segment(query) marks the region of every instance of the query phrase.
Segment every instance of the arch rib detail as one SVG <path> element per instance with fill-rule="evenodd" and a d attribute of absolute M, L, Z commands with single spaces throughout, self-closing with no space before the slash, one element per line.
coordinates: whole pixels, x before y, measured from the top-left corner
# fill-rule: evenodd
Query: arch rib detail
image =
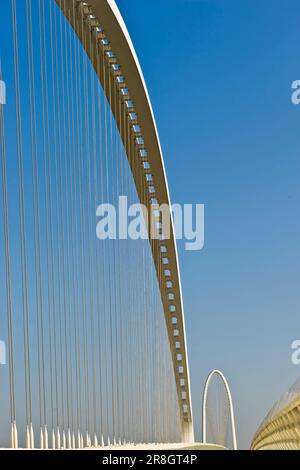
<path fill-rule="evenodd" d="M 167 205 L 171 209 L 170 197 L 161 146 L 153 112 L 148 92 L 140 65 L 127 29 L 118 8 L 113 0 L 91 0 L 84 2 L 80 0 L 55 0 L 72 26 L 83 46 L 95 70 L 102 85 L 108 77 L 104 75 L 111 72 L 127 104 L 128 112 L 134 112 L 137 117 L 137 121 L 133 122 L 131 130 L 134 134 L 141 158 L 147 158 L 155 186 L 150 194 L 145 196 L 139 176 L 141 170 L 129 160 L 137 191 L 140 201 L 149 208 L 154 205 Z M 173 362 L 181 420 L 182 442 L 194 442 L 194 436 L 188 358 L 186 344 L 186 337 L 181 285 L 177 251 L 173 224 L 171 216 L 171 224 L 170 237 L 163 242 L 168 258 L 168 269 L 164 270 L 163 257 L 160 248 L 161 240 L 151 244 L 153 258 L 157 273 L 164 273 L 158 278 Z M 120 130 L 118 101 L 112 92 L 111 96 L 107 96 L 117 125 Z M 111 66 L 108 70 L 98 70 L 96 65 L 98 60 L 99 47 Z M 81 22 L 70 13 L 75 2 L 77 6 L 77 14 L 83 15 L 85 22 Z M 83 41 L 84 34 L 90 34 L 92 40 L 97 47 L 90 47 L 91 41 Z M 174 299 L 170 301 L 170 285 Z M 172 323 L 175 315 L 177 324 Z M 126 141 L 122 140 L 127 151 Z"/>

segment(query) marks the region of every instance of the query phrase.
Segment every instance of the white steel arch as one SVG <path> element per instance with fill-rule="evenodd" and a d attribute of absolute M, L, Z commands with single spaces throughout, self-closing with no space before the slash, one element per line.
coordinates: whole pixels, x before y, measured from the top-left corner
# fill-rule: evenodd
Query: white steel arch
<path fill-rule="evenodd" d="M 203 443 L 207 443 L 207 399 L 209 386 L 212 379 L 215 374 L 220 377 L 224 385 L 227 395 L 229 403 L 230 411 L 231 428 L 232 432 L 233 446 L 234 450 L 237 450 L 237 443 L 235 423 L 233 404 L 232 398 L 230 390 L 229 385 L 223 373 L 216 369 L 209 374 L 205 384 L 203 396 L 202 416 L 203 420 Z"/>
<path fill-rule="evenodd" d="M 130 100 L 134 103 L 134 110 L 137 114 L 143 148 L 147 149 L 147 157 L 150 164 L 155 185 L 155 199 L 159 205 L 166 204 L 169 208 L 171 205 L 169 191 L 160 141 L 151 102 L 141 68 L 128 31 L 120 12 L 114 0 L 55 0 L 72 26 L 97 72 L 96 64 L 97 47 L 91 50 L 89 42 L 85 44 L 83 40 L 83 33 L 91 34 L 96 45 L 105 38 L 105 51 L 111 51 L 122 71 L 122 83 L 120 87 L 127 89 Z M 173 221 L 171 216 L 171 231 L 169 239 L 164 239 L 169 263 L 165 275 L 167 280 L 161 282 L 160 288 L 173 363 L 181 418 L 182 436 L 182 442 L 194 442 L 194 434 L 188 358 L 186 343 L 186 336 L 181 284 L 179 265 Z M 150 202 L 144 198 L 141 183 L 136 175 L 136 168 L 131 166 L 132 171 L 140 201 L 148 207 Z M 71 13 L 73 4 L 77 5 L 77 10 L 84 18 L 84 23 L 77 22 Z M 161 257 L 153 251 L 153 260 L 158 273 L 163 267 Z M 172 284 L 172 290 L 174 298 L 171 305 L 168 295 L 168 283 Z M 110 104 L 118 126 L 119 126 L 118 110 L 114 110 L 113 99 Z M 176 326 L 172 322 L 171 311 L 176 312 Z M 102 84 L 106 78 L 100 71 L 99 79 Z M 110 96 L 106 97 L 110 102 Z"/>

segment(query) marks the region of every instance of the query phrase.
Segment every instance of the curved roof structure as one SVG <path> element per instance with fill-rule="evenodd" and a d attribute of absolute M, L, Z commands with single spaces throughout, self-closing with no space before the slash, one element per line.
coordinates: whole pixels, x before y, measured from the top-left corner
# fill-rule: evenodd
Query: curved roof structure
<path fill-rule="evenodd" d="M 300 377 L 290 389 L 281 396 L 271 409 L 259 427 L 254 437 L 251 447 L 253 450 L 274 449 L 300 450 Z"/>

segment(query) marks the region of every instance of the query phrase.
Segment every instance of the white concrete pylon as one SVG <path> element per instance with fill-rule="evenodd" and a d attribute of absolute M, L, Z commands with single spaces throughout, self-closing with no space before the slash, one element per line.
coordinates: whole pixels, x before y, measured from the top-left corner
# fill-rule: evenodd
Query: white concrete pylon
<path fill-rule="evenodd" d="M 44 449 L 44 434 L 42 426 L 40 429 L 40 449 Z"/>
<path fill-rule="evenodd" d="M 17 431 L 16 422 L 12 422 L 14 423 L 11 423 L 11 448 L 13 449 L 17 449 L 18 447 L 18 436 Z"/>
<path fill-rule="evenodd" d="M 52 429 L 52 436 L 51 434 L 52 438 L 51 436 L 52 444 L 52 449 L 55 450 L 56 448 L 56 441 L 54 429 Z"/>
<path fill-rule="evenodd" d="M 67 435 L 67 448 L 70 449 L 72 448 L 72 444 L 71 433 L 70 428 L 68 428 Z"/>
<path fill-rule="evenodd" d="M 27 449 L 31 449 L 31 443 L 30 430 L 30 426 L 31 425 L 27 424 L 26 429 L 26 447 Z"/>
<path fill-rule="evenodd" d="M 15 447 L 17 450 L 19 446 L 18 445 L 18 434 L 16 422 L 15 420 L 14 425 L 14 437 Z"/>
<path fill-rule="evenodd" d="M 78 430 L 77 433 L 77 448 L 80 449 L 81 449 L 81 437 L 80 430 Z"/>
<path fill-rule="evenodd" d="M 64 430 L 63 429 L 62 436 L 62 448 L 65 449 L 66 449 L 66 435 Z"/>
<path fill-rule="evenodd" d="M 30 425 L 30 441 L 31 449 L 34 449 L 35 447 L 34 432 L 33 428 L 33 424 L 31 422 Z"/>
<path fill-rule="evenodd" d="M 89 432 L 87 430 L 86 437 L 86 447 L 89 448 L 91 447 L 91 440 Z"/>
<path fill-rule="evenodd" d="M 48 430 L 46 424 L 44 427 L 44 449 L 47 450 L 48 450 L 49 446 Z"/>
<path fill-rule="evenodd" d="M 61 439 L 60 430 L 61 429 L 57 428 L 57 435 L 56 433 L 57 441 L 57 449 L 61 449 Z"/>

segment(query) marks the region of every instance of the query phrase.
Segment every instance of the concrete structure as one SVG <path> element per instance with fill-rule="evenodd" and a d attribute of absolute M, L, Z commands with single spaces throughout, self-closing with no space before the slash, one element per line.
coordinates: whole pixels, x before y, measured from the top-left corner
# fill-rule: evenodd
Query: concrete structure
<path fill-rule="evenodd" d="M 251 445 L 251 450 L 300 450 L 300 380 L 298 380 L 279 400 L 270 411 L 259 428 L 255 436 Z"/>

